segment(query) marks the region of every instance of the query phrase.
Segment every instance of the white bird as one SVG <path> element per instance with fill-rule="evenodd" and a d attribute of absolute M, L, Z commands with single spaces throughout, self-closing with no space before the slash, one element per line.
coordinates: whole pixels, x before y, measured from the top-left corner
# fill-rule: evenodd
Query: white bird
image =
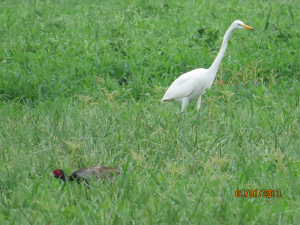
<path fill-rule="evenodd" d="M 201 96 L 204 94 L 206 89 L 211 87 L 215 78 L 217 72 L 220 64 L 226 51 L 229 37 L 232 31 L 237 28 L 245 29 L 254 30 L 253 28 L 245 24 L 239 20 L 235 20 L 231 25 L 226 32 L 224 36 L 222 44 L 219 52 L 216 58 L 213 63 L 209 69 L 199 68 L 186 73 L 177 78 L 168 89 L 165 94 L 161 101 L 161 102 L 174 101 L 178 102 L 182 104 L 182 106 L 180 114 L 182 114 L 187 107 L 190 101 L 197 100 L 198 121 L 200 117 Z"/>

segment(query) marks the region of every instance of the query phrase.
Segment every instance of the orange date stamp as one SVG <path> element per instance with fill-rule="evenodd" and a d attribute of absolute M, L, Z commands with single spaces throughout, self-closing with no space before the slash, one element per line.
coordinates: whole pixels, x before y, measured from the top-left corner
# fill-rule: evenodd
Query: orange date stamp
<path fill-rule="evenodd" d="M 281 196 L 281 190 L 277 189 L 277 190 L 266 189 L 260 190 L 255 190 L 249 189 L 251 190 L 236 190 L 236 197 L 246 198 L 247 197 L 253 198 L 254 197 L 273 198 L 280 198 Z"/>

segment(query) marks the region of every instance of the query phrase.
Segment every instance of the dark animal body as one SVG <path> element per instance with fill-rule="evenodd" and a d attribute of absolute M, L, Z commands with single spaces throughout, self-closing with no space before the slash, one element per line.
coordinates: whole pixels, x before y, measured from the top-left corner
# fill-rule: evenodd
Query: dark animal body
<path fill-rule="evenodd" d="M 66 181 L 75 181 L 78 183 L 84 182 L 88 184 L 88 180 L 93 179 L 98 180 L 102 180 L 109 179 L 110 181 L 114 181 L 116 176 L 120 176 L 120 172 L 118 170 L 108 167 L 100 165 L 96 165 L 98 166 L 93 166 L 82 168 L 74 172 L 69 176 L 62 170 L 54 170 L 53 173 L 54 177 L 60 179 L 65 182 Z"/>

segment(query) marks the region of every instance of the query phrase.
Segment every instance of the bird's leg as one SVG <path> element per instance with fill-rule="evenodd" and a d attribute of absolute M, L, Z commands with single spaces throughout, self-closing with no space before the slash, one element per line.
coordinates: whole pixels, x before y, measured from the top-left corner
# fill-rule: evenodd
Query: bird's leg
<path fill-rule="evenodd" d="M 201 94 L 197 100 L 197 112 L 198 122 L 200 122 L 200 113 L 201 99 L 202 95 Z"/>
<path fill-rule="evenodd" d="M 180 128 L 180 124 L 181 114 L 180 112 L 178 119 L 178 125 Z"/>
<path fill-rule="evenodd" d="M 184 97 L 182 101 L 182 105 L 180 114 L 182 114 L 187 107 L 189 103 L 189 98 L 188 97 Z"/>
<path fill-rule="evenodd" d="M 184 111 L 187 107 L 189 103 L 189 98 L 185 97 L 184 97 L 182 101 L 182 106 L 180 112 L 178 121 L 180 126 L 180 118 L 181 118 Z"/>
<path fill-rule="evenodd" d="M 178 124 L 180 127 L 180 120 L 182 116 L 182 112 L 180 110 L 178 118 Z"/>

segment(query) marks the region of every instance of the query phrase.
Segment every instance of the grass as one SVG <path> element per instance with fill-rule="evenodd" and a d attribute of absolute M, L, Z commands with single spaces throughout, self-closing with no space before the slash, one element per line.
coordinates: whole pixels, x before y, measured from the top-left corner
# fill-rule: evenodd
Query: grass
<path fill-rule="evenodd" d="M 220 1 L 79 1 L 45 1 L 3 0 L 0 4 L 1 40 L 0 57 L 0 173 L 0 224 L 241 224 L 299 224 L 300 193 L 299 186 L 300 163 L 299 144 L 299 99 L 300 93 L 298 51 L 299 43 L 299 3 L 290 1 L 233 1 L 227 4 Z M 217 54 L 225 31 L 236 18 L 255 28 L 255 32 L 239 30 L 232 34 L 227 51 L 212 89 L 208 90 L 202 101 L 200 123 L 197 123 L 196 103 L 191 104 L 179 122 L 178 118 L 179 106 L 175 103 L 161 104 L 160 100 L 166 89 L 177 76 L 198 67 L 208 68 Z M 121 169 L 122 175 L 115 184 L 106 183 L 99 188 L 97 182 L 88 189 L 80 185 L 62 184 L 50 175 L 54 169 L 63 169 L 69 173 L 79 168 L 99 164 Z M 281 190 L 281 198 L 246 197 L 236 197 L 236 190 L 265 190 Z"/>

